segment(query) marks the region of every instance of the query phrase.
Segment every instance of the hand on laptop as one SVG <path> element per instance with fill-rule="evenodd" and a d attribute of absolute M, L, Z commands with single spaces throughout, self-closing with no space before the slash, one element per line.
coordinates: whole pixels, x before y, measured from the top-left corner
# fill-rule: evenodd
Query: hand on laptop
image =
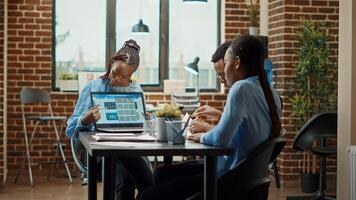
<path fill-rule="evenodd" d="M 218 121 L 219 121 L 222 114 L 222 111 L 219 110 L 210 106 L 206 105 L 200 107 L 192 114 L 192 118 L 200 118 L 205 120 Z"/>
<path fill-rule="evenodd" d="M 200 119 L 197 119 L 197 118 L 193 120 L 189 125 L 189 131 L 192 133 L 206 132 L 213 128 L 214 126 Z"/>
<path fill-rule="evenodd" d="M 89 109 L 84 115 L 81 120 L 81 123 L 84 125 L 86 125 L 97 122 L 99 119 L 100 121 L 101 116 L 99 111 L 99 107 L 98 105 L 94 107 Z"/>

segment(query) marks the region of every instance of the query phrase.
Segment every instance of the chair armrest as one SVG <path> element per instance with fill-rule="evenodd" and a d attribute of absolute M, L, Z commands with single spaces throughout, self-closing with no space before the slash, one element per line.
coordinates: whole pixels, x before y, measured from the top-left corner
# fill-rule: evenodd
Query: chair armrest
<path fill-rule="evenodd" d="M 316 135 L 315 137 L 316 139 L 325 138 L 337 138 L 337 134 L 333 133 L 325 133 L 322 135 Z"/>

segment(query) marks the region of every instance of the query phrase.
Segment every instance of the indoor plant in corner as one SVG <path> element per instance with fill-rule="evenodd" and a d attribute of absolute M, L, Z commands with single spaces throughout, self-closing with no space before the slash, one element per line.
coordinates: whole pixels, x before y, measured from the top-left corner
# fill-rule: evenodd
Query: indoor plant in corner
<path fill-rule="evenodd" d="M 63 72 L 63 73 L 59 75 L 59 79 L 60 81 L 59 83 L 61 92 L 62 91 L 78 91 L 78 74 L 76 73 Z"/>
<path fill-rule="evenodd" d="M 250 20 L 249 34 L 255 36 L 257 36 L 259 31 L 258 30 L 257 15 L 258 17 L 259 11 L 259 0 L 247 0 L 245 1 L 248 8 L 248 12 Z"/>
<path fill-rule="evenodd" d="M 178 105 L 174 103 L 170 103 L 172 104 L 165 104 L 161 110 L 156 111 L 156 115 L 157 117 L 156 122 L 157 140 L 163 142 L 167 142 L 167 133 L 165 121 L 168 120 L 180 120 L 182 115 Z"/>
<path fill-rule="evenodd" d="M 336 102 L 337 96 L 336 92 L 337 84 L 337 72 L 336 65 L 329 60 L 329 54 L 330 52 L 327 44 L 329 39 L 327 35 L 327 27 L 325 23 L 302 19 L 301 24 L 297 32 L 296 37 L 298 43 L 297 52 L 296 75 L 293 88 L 294 96 L 289 99 L 292 105 L 291 112 L 291 123 L 295 125 L 296 131 L 300 129 L 313 115 L 321 112 L 336 111 Z M 318 186 L 318 173 L 316 173 L 316 167 L 315 157 L 306 152 L 303 152 L 301 179 L 302 189 L 303 192 L 315 192 Z"/>

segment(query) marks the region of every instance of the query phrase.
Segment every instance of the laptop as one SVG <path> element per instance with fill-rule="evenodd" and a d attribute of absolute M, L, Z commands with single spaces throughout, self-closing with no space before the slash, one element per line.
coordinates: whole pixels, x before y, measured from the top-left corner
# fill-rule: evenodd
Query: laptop
<path fill-rule="evenodd" d="M 101 115 L 101 119 L 95 123 L 95 129 L 100 132 L 117 133 L 143 133 L 144 129 L 145 113 L 146 113 L 144 99 L 142 92 L 117 92 L 119 93 L 91 92 L 91 98 L 92 106 L 100 105 L 99 110 Z"/>

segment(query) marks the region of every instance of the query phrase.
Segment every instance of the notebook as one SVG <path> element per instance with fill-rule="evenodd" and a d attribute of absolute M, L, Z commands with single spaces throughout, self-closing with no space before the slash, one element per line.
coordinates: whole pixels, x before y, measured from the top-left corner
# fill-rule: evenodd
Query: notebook
<path fill-rule="evenodd" d="M 145 119 L 144 114 L 146 113 L 144 103 L 143 92 L 121 92 L 117 93 L 91 92 L 91 98 L 92 106 L 99 105 L 99 111 L 101 115 L 101 119 L 95 123 L 95 129 L 100 132 L 119 133 L 143 133 L 143 128 Z"/>

